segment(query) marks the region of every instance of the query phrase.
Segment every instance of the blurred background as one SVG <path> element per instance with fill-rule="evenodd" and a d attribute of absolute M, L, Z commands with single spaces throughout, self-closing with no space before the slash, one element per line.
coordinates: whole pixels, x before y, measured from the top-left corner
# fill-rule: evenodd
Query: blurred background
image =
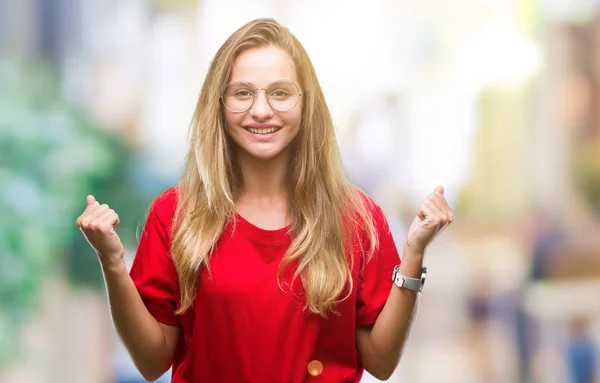
<path fill-rule="evenodd" d="M 256 17 L 272 16 L 290 28 L 310 53 L 334 117 L 346 169 L 355 182 L 374 197 L 387 214 L 399 246 L 420 201 L 441 183 L 458 218 L 431 247 L 427 258 L 429 277 L 421 304 L 420 316 L 402 361 L 390 382 L 490 382 L 599 383 L 600 329 L 600 0 L 359 0 L 308 1 L 273 0 L 0 0 L 0 383 L 131 383 L 143 381 L 117 340 L 111 324 L 100 270 L 95 256 L 74 225 L 89 193 L 115 208 L 122 220 L 119 232 L 127 248 L 130 263 L 136 248 L 136 235 L 151 200 L 178 180 L 187 143 L 187 129 L 209 62 L 221 43 L 238 27 Z M 366 373 L 364 382 L 376 381 Z"/>

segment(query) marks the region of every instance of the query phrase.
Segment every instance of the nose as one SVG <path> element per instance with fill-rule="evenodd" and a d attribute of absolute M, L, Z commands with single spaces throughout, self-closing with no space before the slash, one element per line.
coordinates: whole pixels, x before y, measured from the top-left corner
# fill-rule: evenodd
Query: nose
<path fill-rule="evenodd" d="M 265 120 L 270 118 L 273 114 L 273 110 L 268 101 L 267 96 L 267 92 L 262 89 L 258 89 L 256 94 L 254 102 L 250 111 L 250 115 L 257 120 Z"/>

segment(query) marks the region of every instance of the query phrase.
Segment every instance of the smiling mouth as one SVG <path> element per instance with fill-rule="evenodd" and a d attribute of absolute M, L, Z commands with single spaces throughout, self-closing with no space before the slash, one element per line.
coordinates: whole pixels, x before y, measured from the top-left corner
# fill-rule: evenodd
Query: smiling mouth
<path fill-rule="evenodd" d="M 264 135 L 273 133 L 281 129 L 280 127 L 260 128 L 253 128 L 247 127 L 246 130 L 254 134 Z"/>

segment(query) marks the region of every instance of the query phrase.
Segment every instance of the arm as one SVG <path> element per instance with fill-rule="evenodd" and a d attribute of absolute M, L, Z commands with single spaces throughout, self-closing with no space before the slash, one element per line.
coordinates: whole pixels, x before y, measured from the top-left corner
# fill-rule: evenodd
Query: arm
<path fill-rule="evenodd" d="M 124 263 L 111 267 L 103 265 L 103 271 L 106 283 L 111 314 L 114 326 L 121 341 L 129 353 L 134 363 L 144 378 L 149 381 L 154 381 L 164 374 L 171 366 L 179 336 L 179 327 L 167 325 L 158 322 L 150 313 L 144 304 L 131 278 L 128 273 Z"/>
<path fill-rule="evenodd" d="M 364 367 L 371 375 L 381 380 L 387 380 L 396 368 L 418 312 L 418 292 L 406 289 L 401 289 L 392 284 L 391 291 L 383 309 L 372 326 L 358 327 L 356 331 L 357 347 L 361 356 L 361 360 Z M 423 254 L 413 254 L 405 248 L 404 257 L 401 267 L 401 274 L 415 278 L 420 278 L 423 261 Z"/>
<path fill-rule="evenodd" d="M 106 284 L 111 315 L 116 330 L 122 342 L 130 354 L 136 366 L 146 380 L 155 380 L 167 371 L 172 362 L 179 335 L 179 327 L 164 325 L 158 322 L 147 308 L 132 278 L 128 272 L 123 258 L 124 248 L 115 230 L 120 221 L 118 216 L 107 204 L 100 205 L 93 196 L 88 196 L 86 209 L 76 222 L 78 226 L 98 256 Z M 161 235 L 163 229 L 156 216 L 152 214 L 149 219 L 138 250 L 138 255 L 146 260 L 140 264 L 147 264 L 156 259 L 163 259 L 158 252 L 165 249 Z M 143 265 L 138 267 L 139 274 L 153 276 L 154 280 L 164 281 L 157 272 L 147 273 Z M 154 270 L 163 270 L 168 269 L 160 263 Z M 156 238 L 154 243 L 150 245 L 150 238 Z M 151 255 L 150 248 L 155 252 Z"/>
<path fill-rule="evenodd" d="M 369 373 L 381 380 L 387 380 L 398 365 L 401 355 L 411 330 L 413 321 L 416 316 L 417 310 L 418 293 L 407 289 L 402 289 L 392 284 L 391 290 L 383 307 L 372 326 L 358 327 L 356 331 L 357 346 L 363 366 Z M 418 279 L 421 275 L 425 250 L 434 238 L 438 234 L 454 219 L 454 215 L 443 196 L 444 190 L 440 185 L 420 205 L 416 216 L 409 228 L 404 247 L 404 254 L 400 269 L 401 274 Z M 390 278 L 392 269 L 382 271 L 374 278 Z"/>

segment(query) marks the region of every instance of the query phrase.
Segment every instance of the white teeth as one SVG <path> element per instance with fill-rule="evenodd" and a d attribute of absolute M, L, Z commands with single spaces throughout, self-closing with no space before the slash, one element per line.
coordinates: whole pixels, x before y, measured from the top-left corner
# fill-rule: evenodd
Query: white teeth
<path fill-rule="evenodd" d="M 274 127 L 271 128 L 263 129 L 248 128 L 249 131 L 254 134 L 267 134 L 275 132 L 278 129 Z"/>

